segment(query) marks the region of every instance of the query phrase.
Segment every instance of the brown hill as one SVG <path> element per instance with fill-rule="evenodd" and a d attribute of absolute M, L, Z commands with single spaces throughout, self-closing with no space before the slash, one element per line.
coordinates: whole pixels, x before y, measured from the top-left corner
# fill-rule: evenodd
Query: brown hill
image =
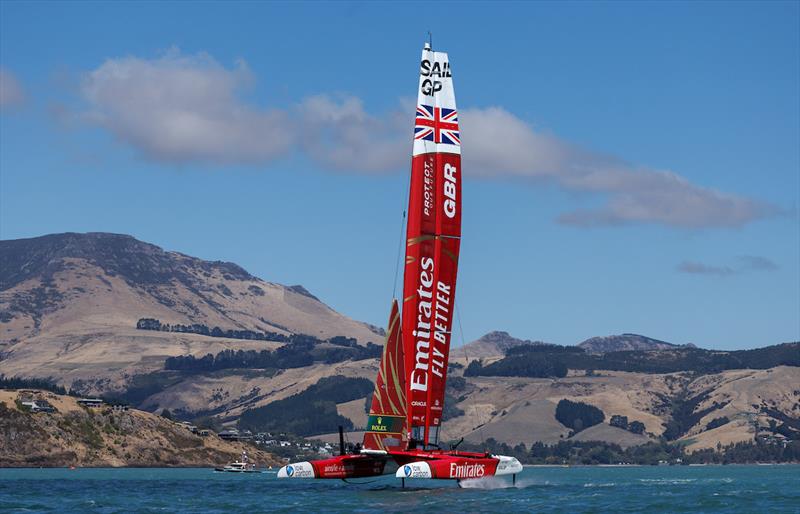
<path fill-rule="evenodd" d="M 448 420 L 443 425 L 442 440 L 446 442 L 465 438 L 467 442 L 480 443 L 490 438 L 513 446 L 523 442 L 529 447 L 536 442 L 554 444 L 560 441 L 603 441 L 626 447 L 642 444 L 664 435 L 666 429 L 676 415 L 675 404 L 682 398 L 702 398 L 685 416 L 686 432 L 677 439 L 690 452 L 732 443 L 754 441 L 756 437 L 779 438 L 770 427 L 780 425 L 785 419 L 796 419 L 800 408 L 800 367 L 781 366 L 766 370 L 732 370 L 716 374 L 696 376 L 688 373 L 654 374 L 602 371 L 586 376 L 575 374 L 559 379 L 509 377 L 467 377 L 464 388 L 456 392 L 454 407 L 462 413 Z M 557 403 L 563 399 L 590 404 L 601 409 L 605 415 L 604 422 L 570 436 L 570 430 L 555 418 Z M 364 421 L 363 400 L 339 404 L 339 412 L 352 420 L 357 428 Z M 626 416 L 629 423 L 639 421 L 645 425 L 645 434 L 636 434 L 608 424 L 614 415 Z M 320 439 L 335 443 L 337 434 L 323 434 Z M 716 428 L 708 424 L 721 417 L 729 420 Z M 348 436 L 351 441 L 360 440 L 361 432 L 353 431 Z"/>
<path fill-rule="evenodd" d="M 163 370 L 168 356 L 216 354 L 222 350 L 274 349 L 284 343 L 136 329 L 137 319 L 152 318 L 171 324 L 200 324 L 221 329 L 311 335 L 321 339 L 342 335 L 379 343 L 384 339 L 374 328 L 336 313 L 301 286 L 288 287 L 259 280 L 234 264 L 205 261 L 156 247 L 125 236 L 106 234 L 65 234 L 0 243 L 0 375 L 48 377 L 91 394 L 119 393 L 137 387 L 136 406 L 158 413 L 165 407 L 185 417 L 214 416 L 232 425 L 244 411 L 298 394 L 331 374 L 375 379 L 377 359 L 351 360 L 286 369 Z M 607 424 L 581 432 L 574 438 L 600 438 L 626 446 L 663 434 L 670 426 L 691 450 L 750 439 L 786 422 L 796 423 L 800 405 L 800 368 L 783 366 L 764 370 L 732 370 L 710 374 L 691 373 L 648 374 L 595 369 L 593 374 L 573 370 L 564 379 L 468 376 L 461 390 L 450 392 L 455 415 L 443 425 L 444 438 L 477 442 L 491 437 L 506 443 L 556 442 L 569 437 L 569 430 L 555 419 L 556 404 L 562 399 L 588 403 L 604 410 Z M 690 350 L 642 336 L 625 334 L 587 340 L 580 346 L 593 354 L 617 350 L 656 350 L 648 358 L 661 359 Z M 493 332 L 461 349 L 453 349 L 451 361 L 465 364 L 474 359 L 495 360 L 514 346 L 543 344 L 515 338 L 504 332 Z M 643 423 L 649 435 L 637 435 L 607 425 L 612 414 Z M 357 425 L 363 421 L 363 401 L 359 399 L 338 406 L 338 411 Z M 16 414 L 9 414 L 19 422 L 25 421 Z"/>
<path fill-rule="evenodd" d="M 215 338 L 180 333 L 136 330 L 137 319 L 154 318 L 170 324 L 198 324 L 230 330 L 246 330 L 284 334 L 306 334 L 325 339 L 335 336 L 354 337 L 361 343 L 382 341 L 380 330 L 337 313 L 300 286 L 289 287 L 260 280 L 233 263 L 206 261 L 175 252 L 170 252 L 128 236 L 102 233 L 75 234 L 70 233 L 0 242 L 0 374 L 51 377 L 69 386 L 76 379 L 112 384 L 124 383 L 128 375 L 161 368 L 164 358 L 175 355 L 215 353 L 227 348 L 270 348 L 270 343 Z"/>
<path fill-rule="evenodd" d="M 590 338 L 576 345 L 590 353 L 603 353 L 619 351 L 645 351 L 677 349 L 686 347 L 693 348 L 693 344 L 679 345 L 636 334 L 623 334 L 619 335 L 599 336 Z M 504 356 L 506 351 L 511 348 L 524 345 L 541 345 L 545 342 L 526 340 L 517 338 L 504 331 L 494 331 L 486 334 L 480 338 L 467 344 L 462 348 L 454 351 L 456 359 L 463 358 L 465 354 L 470 359 L 491 359 Z"/>
<path fill-rule="evenodd" d="M 110 408 L 87 408 L 77 405 L 76 398 L 39 391 L 27 395 L 44 398 L 58 410 L 53 413 L 31 413 L 19 407 L 20 392 L 0 389 L 0 467 L 21 467 L 36 466 L 53 467 L 76 466 L 111 467 L 122 466 L 160 466 L 209 467 L 223 465 L 239 458 L 245 448 L 251 461 L 260 467 L 279 465 L 277 457 L 244 443 L 225 441 L 212 434 L 205 436 L 195 435 L 184 427 L 159 416 L 137 410 L 115 411 Z"/>
<path fill-rule="evenodd" d="M 689 451 L 742 441 L 753 441 L 757 435 L 771 435 L 770 425 L 780 425 L 785 419 L 796 420 L 800 407 L 800 367 L 780 366 L 765 370 L 730 370 L 719 373 L 699 376 L 689 373 L 651 374 L 610 371 L 597 372 L 590 376 L 574 375 L 559 379 L 509 377 L 468 377 L 466 387 L 455 406 L 464 414 L 444 422 L 443 435 L 450 440 L 465 437 L 468 441 L 479 442 L 490 437 L 512 444 L 542 441 L 551 444 L 567 438 L 570 430 L 555 419 L 556 404 L 562 399 L 586 403 L 601 408 L 608 424 L 612 415 L 626 416 L 629 422 L 641 421 L 650 437 L 661 436 L 674 416 L 681 416 L 686 430 L 678 439 L 685 443 Z M 643 442 L 643 437 L 623 430 L 587 429 L 576 435 L 577 440 L 598 439 L 626 446 Z M 689 398 L 698 400 L 688 412 L 678 413 L 675 408 L 676 401 Z M 716 418 L 726 418 L 728 422 L 716 428 L 708 425 Z"/>
<path fill-rule="evenodd" d="M 456 359 L 460 359 L 465 356 L 469 359 L 484 359 L 504 356 L 506 351 L 510 348 L 522 345 L 539 345 L 544 343 L 540 341 L 534 341 L 519 339 L 512 336 L 507 332 L 503 331 L 494 331 L 486 334 L 480 338 L 463 346 L 462 348 L 453 349 L 452 354 Z"/>
<path fill-rule="evenodd" d="M 619 351 L 642 351 L 665 350 L 680 348 L 684 346 L 654 339 L 643 335 L 625 333 L 627 334 L 593 337 L 581 342 L 578 346 L 588 352 L 595 353 L 603 353 Z M 690 344 L 685 347 L 695 347 Z"/>

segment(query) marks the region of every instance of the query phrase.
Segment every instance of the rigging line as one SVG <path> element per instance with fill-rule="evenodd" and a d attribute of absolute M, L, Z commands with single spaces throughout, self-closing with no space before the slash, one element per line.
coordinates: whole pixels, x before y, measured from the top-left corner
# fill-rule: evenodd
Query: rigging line
<path fill-rule="evenodd" d="M 469 360 L 466 347 L 465 339 L 463 333 L 463 328 L 461 320 L 461 316 L 458 302 L 454 300 L 454 304 L 458 321 L 462 348 L 464 352 L 465 358 L 465 369 L 469 364 Z M 482 429 L 485 423 L 480 423 L 477 429 L 478 438 L 482 438 Z M 474 419 L 478 420 L 477 419 L 477 407 L 473 402 L 472 408 Z"/>
<path fill-rule="evenodd" d="M 399 273 L 400 263 L 402 256 L 403 243 L 405 238 L 404 233 L 406 226 L 407 207 L 406 207 L 409 197 L 412 174 L 412 170 L 409 168 L 407 175 L 405 196 L 402 198 L 403 212 L 401 219 L 399 239 L 398 244 L 398 248 L 396 258 L 396 265 L 393 284 L 392 299 L 396 299 L 397 282 Z M 413 158 L 413 149 L 414 141 L 412 138 L 412 160 Z M 399 304 L 400 309 L 404 308 L 401 300 Z M 412 135 L 414 132 L 412 128 Z"/>
<path fill-rule="evenodd" d="M 401 219 L 399 238 L 396 259 L 396 263 L 393 286 L 392 299 L 396 298 L 397 283 L 398 279 L 401 257 L 402 259 L 402 253 L 407 211 L 404 207 Z M 410 188 L 410 182 L 411 178 L 410 171 L 407 182 L 406 193 L 402 200 L 405 203 L 408 199 Z M 402 302 L 400 302 L 400 306 L 402 307 Z"/>
<path fill-rule="evenodd" d="M 463 333 L 463 329 L 461 321 L 461 316 L 458 302 L 454 300 L 454 303 L 458 320 L 460 334 L 462 349 L 464 350 L 465 360 L 465 365 L 469 365 L 468 353 L 467 355 L 466 345 Z"/>

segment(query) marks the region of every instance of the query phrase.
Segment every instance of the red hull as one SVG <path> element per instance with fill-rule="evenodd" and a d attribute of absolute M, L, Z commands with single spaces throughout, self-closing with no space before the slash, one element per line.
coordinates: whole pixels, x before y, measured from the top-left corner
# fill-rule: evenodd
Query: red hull
<path fill-rule="evenodd" d="M 511 474 L 521 471 L 521 467 L 515 459 L 483 453 L 439 450 L 428 451 L 420 450 L 391 451 L 385 454 L 349 454 L 316 461 L 296 463 L 280 469 L 279 477 L 330 479 L 343 479 L 372 477 L 382 475 L 387 471 L 387 463 L 394 462 L 400 468 L 395 475 L 400 478 L 467 479 L 474 479 L 501 474 Z"/>

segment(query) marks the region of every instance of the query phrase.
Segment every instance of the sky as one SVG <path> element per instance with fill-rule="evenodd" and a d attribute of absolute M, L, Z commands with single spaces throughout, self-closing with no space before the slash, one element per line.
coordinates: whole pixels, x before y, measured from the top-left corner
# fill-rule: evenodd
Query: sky
<path fill-rule="evenodd" d="M 99 231 L 129 234 L 162 247 L 206 259 L 232 261 L 267 281 L 303 285 L 337 311 L 383 327 L 393 292 L 408 177 L 420 51 L 431 30 L 435 49 L 449 53 L 461 123 L 463 166 L 463 225 L 454 346 L 500 329 L 520 338 L 572 345 L 592 336 L 633 332 L 672 342 L 722 349 L 752 348 L 800 338 L 800 2 L 269 3 L 265 2 L 4 2 L 0 2 L 0 239 L 18 239 L 53 233 Z"/>

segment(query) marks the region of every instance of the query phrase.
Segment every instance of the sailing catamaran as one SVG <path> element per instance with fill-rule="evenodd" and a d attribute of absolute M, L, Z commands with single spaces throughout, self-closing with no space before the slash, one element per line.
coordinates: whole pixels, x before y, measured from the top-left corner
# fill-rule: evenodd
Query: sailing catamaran
<path fill-rule="evenodd" d="M 402 479 L 470 479 L 501 475 L 515 475 L 523 469 L 518 460 L 512 457 L 440 448 L 439 443 L 453 318 L 456 280 L 461 231 L 461 141 L 451 71 L 447 53 L 433 51 L 430 44 L 425 44 L 422 54 L 415 124 L 406 238 L 402 315 L 396 299 L 392 302 L 386 340 L 362 445 L 355 453 L 345 453 L 342 440 L 340 455 L 328 459 L 290 464 L 279 469 L 278 478 L 326 478 L 345 479 L 378 476 L 396 469 L 395 476 Z"/>

